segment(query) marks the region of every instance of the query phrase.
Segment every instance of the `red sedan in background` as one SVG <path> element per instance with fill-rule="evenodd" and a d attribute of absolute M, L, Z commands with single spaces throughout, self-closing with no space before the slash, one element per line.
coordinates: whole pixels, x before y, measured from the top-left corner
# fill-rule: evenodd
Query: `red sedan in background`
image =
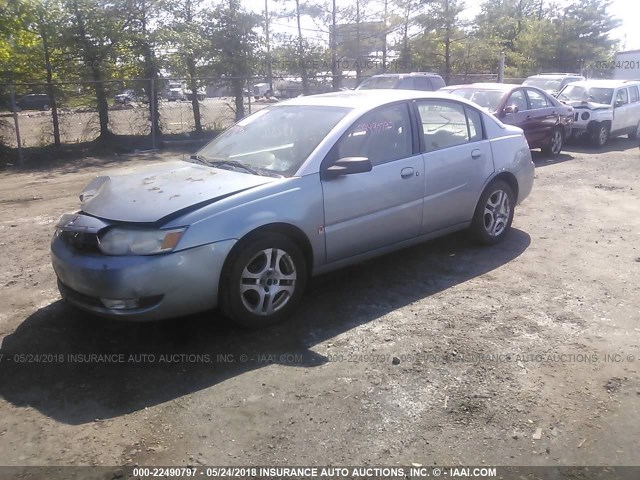
<path fill-rule="evenodd" d="M 463 97 L 474 102 L 492 113 L 504 123 L 522 128 L 529 144 L 530 148 L 540 148 L 546 154 L 550 156 L 558 156 L 563 148 L 565 138 L 570 130 L 570 126 L 573 121 L 573 107 L 565 105 L 539 88 L 527 86 L 495 83 L 475 83 L 467 85 L 458 85 L 443 87 L 440 91 Z"/>

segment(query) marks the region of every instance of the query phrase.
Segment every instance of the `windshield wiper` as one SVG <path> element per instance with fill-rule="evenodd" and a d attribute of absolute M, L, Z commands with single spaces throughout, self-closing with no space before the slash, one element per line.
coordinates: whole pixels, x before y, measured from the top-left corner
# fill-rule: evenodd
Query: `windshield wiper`
<path fill-rule="evenodd" d="M 255 169 L 236 160 L 224 160 L 216 158 L 217 159 L 211 159 L 200 157 L 205 164 L 211 167 L 221 167 L 219 168 L 231 167 L 232 169 L 239 168 L 253 175 L 257 175 L 262 176 L 262 174 Z"/>

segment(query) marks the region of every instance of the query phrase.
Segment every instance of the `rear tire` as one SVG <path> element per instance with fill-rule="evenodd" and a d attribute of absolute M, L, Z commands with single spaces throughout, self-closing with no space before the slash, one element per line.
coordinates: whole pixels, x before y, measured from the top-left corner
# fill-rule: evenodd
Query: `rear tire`
<path fill-rule="evenodd" d="M 307 266 L 305 257 L 299 247 L 286 236 L 273 232 L 265 232 L 241 241 L 226 262 L 221 280 L 220 305 L 223 312 L 237 324 L 248 328 L 262 328 L 285 320 L 300 303 L 307 281 Z"/>
<path fill-rule="evenodd" d="M 634 140 L 638 140 L 640 137 L 640 121 L 639 121 L 634 132 L 628 134 L 628 138 Z"/>
<path fill-rule="evenodd" d="M 486 188 L 483 192 L 477 205 L 472 222 L 471 228 L 471 232 L 476 241 L 482 244 L 489 245 L 495 244 L 503 240 L 510 228 L 513 220 L 516 198 L 512 188 L 509 184 L 502 180 L 493 180 Z"/>

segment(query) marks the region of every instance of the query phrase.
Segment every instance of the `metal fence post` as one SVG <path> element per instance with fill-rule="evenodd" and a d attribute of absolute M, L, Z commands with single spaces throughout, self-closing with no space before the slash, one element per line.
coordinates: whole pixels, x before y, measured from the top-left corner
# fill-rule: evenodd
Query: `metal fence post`
<path fill-rule="evenodd" d="M 15 97 L 15 87 L 11 84 L 11 100 L 14 122 L 19 158 L 19 164 L 22 166 L 24 162 L 24 159 L 20 134 L 18 116 Z"/>
<path fill-rule="evenodd" d="M 155 129 L 156 121 L 156 100 L 155 79 L 151 77 L 150 84 L 151 91 L 150 100 L 151 127 L 151 146 L 152 150 L 156 150 L 156 127 Z"/>
<path fill-rule="evenodd" d="M 505 60 L 505 53 L 501 51 L 499 59 L 498 78 L 498 83 L 504 83 Z"/>

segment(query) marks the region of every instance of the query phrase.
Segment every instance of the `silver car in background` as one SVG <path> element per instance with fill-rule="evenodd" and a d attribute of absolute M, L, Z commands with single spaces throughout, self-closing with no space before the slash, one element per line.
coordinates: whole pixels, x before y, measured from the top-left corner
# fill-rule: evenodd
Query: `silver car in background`
<path fill-rule="evenodd" d="M 284 319 L 300 301 L 309 277 L 468 227 L 478 240 L 489 245 L 502 240 L 509 230 L 516 205 L 530 194 L 535 169 L 523 131 L 506 125 L 468 101 L 443 94 L 394 90 L 369 90 L 301 97 L 266 107 L 232 126 L 190 159 L 141 167 L 122 175 L 98 176 L 80 194 L 81 210 L 61 216 L 52 240 L 52 260 L 62 296 L 74 305 L 103 316 L 147 320 L 179 316 L 220 307 L 229 317 L 244 326 L 262 326 Z"/>

